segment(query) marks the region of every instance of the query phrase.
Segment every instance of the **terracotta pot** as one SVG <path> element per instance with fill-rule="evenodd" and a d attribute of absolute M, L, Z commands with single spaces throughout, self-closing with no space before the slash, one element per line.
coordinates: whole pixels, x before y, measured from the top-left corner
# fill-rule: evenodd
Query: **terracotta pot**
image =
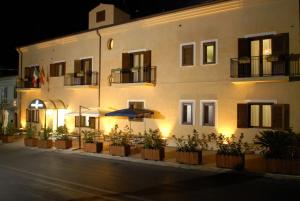
<path fill-rule="evenodd" d="M 109 149 L 109 153 L 112 155 L 119 156 L 129 156 L 130 154 L 130 146 L 128 145 L 121 146 L 115 145 L 110 145 Z"/>
<path fill-rule="evenodd" d="M 3 135 L 2 138 L 2 142 L 5 143 L 11 143 L 15 141 L 15 136 L 7 135 Z"/>
<path fill-rule="evenodd" d="M 230 155 L 217 154 L 216 157 L 216 165 L 217 167 L 233 169 L 243 169 L 244 167 L 244 155 L 240 156 Z"/>
<path fill-rule="evenodd" d="M 84 143 L 84 150 L 85 152 L 94 153 L 100 153 L 103 149 L 103 143 L 101 142 L 95 142 L 93 143 Z"/>
<path fill-rule="evenodd" d="M 38 140 L 34 138 L 25 138 L 24 141 L 24 145 L 30 147 L 36 147 L 38 142 Z"/>
<path fill-rule="evenodd" d="M 56 139 L 55 144 L 56 149 L 68 149 L 72 147 L 72 141 L 70 140 L 57 140 Z"/>
<path fill-rule="evenodd" d="M 149 160 L 160 161 L 164 160 L 165 156 L 165 152 L 164 148 L 160 149 L 147 149 L 143 148 L 141 154 L 142 154 L 142 158 L 146 160 Z"/>
<path fill-rule="evenodd" d="M 202 160 L 202 151 L 189 152 L 177 151 L 176 154 L 176 161 L 179 163 L 187 164 L 192 165 L 196 165 L 201 164 Z"/>
<path fill-rule="evenodd" d="M 51 140 L 38 140 L 37 144 L 38 148 L 48 149 L 52 148 L 53 144 L 53 141 Z"/>
<path fill-rule="evenodd" d="M 300 160 L 291 160 L 273 159 L 266 159 L 266 171 L 272 173 L 290 174 L 296 174 L 300 175 Z"/>

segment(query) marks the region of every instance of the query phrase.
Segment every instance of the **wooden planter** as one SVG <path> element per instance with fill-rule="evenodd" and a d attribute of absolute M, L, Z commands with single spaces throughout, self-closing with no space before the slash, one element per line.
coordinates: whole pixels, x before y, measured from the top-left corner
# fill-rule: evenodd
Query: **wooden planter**
<path fill-rule="evenodd" d="M 201 164 L 202 160 L 202 151 L 190 152 L 177 151 L 176 154 L 176 161 L 179 163 L 187 164 L 192 165 L 196 165 Z"/>
<path fill-rule="evenodd" d="M 48 149 L 52 148 L 53 144 L 52 140 L 38 140 L 37 144 L 38 148 Z"/>
<path fill-rule="evenodd" d="M 2 138 L 2 142 L 5 143 L 11 143 L 15 141 L 15 136 L 7 135 L 3 135 Z"/>
<path fill-rule="evenodd" d="M 56 139 L 55 144 L 56 149 L 68 149 L 72 147 L 72 141 L 70 140 L 57 140 Z"/>
<path fill-rule="evenodd" d="M 221 168 L 238 169 L 243 169 L 244 167 L 244 155 L 240 156 L 230 155 L 217 154 L 216 157 L 216 166 Z"/>
<path fill-rule="evenodd" d="M 24 145 L 30 147 L 36 147 L 38 142 L 38 140 L 34 138 L 25 138 L 24 141 Z"/>
<path fill-rule="evenodd" d="M 290 174 L 295 174 L 300 175 L 300 160 L 291 160 L 273 159 L 266 159 L 266 171 L 272 173 Z"/>
<path fill-rule="evenodd" d="M 128 145 L 121 146 L 115 145 L 110 145 L 109 149 L 109 153 L 112 155 L 117 156 L 129 156 L 130 154 L 130 146 Z"/>
<path fill-rule="evenodd" d="M 143 159 L 148 160 L 160 161 L 164 160 L 165 156 L 165 152 L 164 148 L 160 149 L 147 149 L 143 148 L 141 154 L 143 155 L 141 155 Z"/>
<path fill-rule="evenodd" d="M 93 143 L 84 143 L 84 150 L 85 152 L 94 153 L 100 153 L 103 149 L 103 143 L 101 142 L 95 142 Z"/>

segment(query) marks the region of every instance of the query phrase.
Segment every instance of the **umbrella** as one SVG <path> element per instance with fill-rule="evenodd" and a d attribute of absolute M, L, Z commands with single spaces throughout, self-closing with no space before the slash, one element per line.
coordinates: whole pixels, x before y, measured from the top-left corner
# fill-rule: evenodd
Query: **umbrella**
<path fill-rule="evenodd" d="M 127 108 L 125 109 L 117 110 L 112 112 L 106 113 L 105 116 L 119 116 L 133 118 L 139 118 L 146 117 L 146 116 L 154 114 L 154 112 L 150 110 L 146 109 L 137 109 L 131 108 Z M 130 130 L 131 128 L 131 121 L 130 123 Z"/>

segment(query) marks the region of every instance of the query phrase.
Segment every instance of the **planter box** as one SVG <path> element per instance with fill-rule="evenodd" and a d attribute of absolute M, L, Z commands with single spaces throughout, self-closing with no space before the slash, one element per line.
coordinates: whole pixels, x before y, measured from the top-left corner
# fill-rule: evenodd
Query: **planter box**
<path fill-rule="evenodd" d="M 56 140 L 55 143 L 55 147 L 58 149 L 68 149 L 72 147 L 72 141 L 70 140 Z"/>
<path fill-rule="evenodd" d="M 48 149 L 52 148 L 53 144 L 52 140 L 38 140 L 37 144 L 38 148 Z"/>
<path fill-rule="evenodd" d="M 11 143 L 15 141 L 15 136 L 7 135 L 3 135 L 2 138 L 2 142 L 5 143 Z"/>
<path fill-rule="evenodd" d="M 227 155 L 217 154 L 216 157 L 216 166 L 221 168 L 238 169 L 243 169 L 244 167 L 244 155 L 242 156 Z"/>
<path fill-rule="evenodd" d="M 109 153 L 112 155 L 117 156 L 126 156 L 130 155 L 130 146 L 128 145 L 122 146 L 110 145 L 109 149 Z"/>
<path fill-rule="evenodd" d="M 141 154 L 142 154 L 142 158 L 146 160 L 149 160 L 160 161 L 164 160 L 165 156 L 165 152 L 164 148 L 162 149 L 147 149 L 143 148 Z"/>
<path fill-rule="evenodd" d="M 103 143 L 101 142 L 97 142 L 93 143 L 85 143 L 84 146 L 84 150 L 85 152 L 94 153 L 100 153 L 103 149 Z"/>
<path fill-rule="evenodd" d="M 30 147 L 36 147 L 38 142 L 38 140 L 34 138 L 25 138 L 24 141 L 24 145 Z"/>
<path fill-rule="evenodd" d="M 290 174 L 296 174 L 300 175 L 300 160 L 291 160 L 273 159 L 266 159 L 266 171 L 272 173 Z"/>
<path fill-rule="evenodd" d="M 201 164 L 202 160 L 202 151 L 190 152 L 188 152 L 176 151 L 176 161 L 179 163 L 187 164 L 192 165 L 196 165 Z"/>

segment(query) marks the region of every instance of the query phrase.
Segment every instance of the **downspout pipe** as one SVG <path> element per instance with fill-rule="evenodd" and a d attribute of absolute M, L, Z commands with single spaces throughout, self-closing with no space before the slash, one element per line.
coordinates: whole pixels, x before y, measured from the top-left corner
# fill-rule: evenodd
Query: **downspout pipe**
<path fill-rule="evenodd" d="M 102 41 L 101 35 L 99 31 L 99 29 L 97 29 L 96 32 L 99 37 L 99 47 L 98 49 L 99 53 L 98 57 L 99 56 L 98 60 L 99 64 L 98 75 L 98 102 L 99 114 L 100 112 L 100 91 L 101 75 L 101 39 Z M 100 121 L 101 115 L 100 113 L 98 120 L 98 131 L 100 131 Z"/>
<path fill-rule="evenodd" d="M 17 78 L 16 82 L 16 86 L 18 85 L 18 81 L 19 81 L 18 79 L 22 79 L 23 69 L 22 70 L 23 66 L 23 53 L 21 49 L 20 48 L 16 48 L 17 51 L 19 55 L 19 59 L 18 66 L 19 64 L 18 74 L 18 78 Z M 17 126 L 19 129 L 22 125 L 20 124 L 21 120 L 21 93 L 17 93 L 17 97 L 18 109 L 18 121 Z"/>

